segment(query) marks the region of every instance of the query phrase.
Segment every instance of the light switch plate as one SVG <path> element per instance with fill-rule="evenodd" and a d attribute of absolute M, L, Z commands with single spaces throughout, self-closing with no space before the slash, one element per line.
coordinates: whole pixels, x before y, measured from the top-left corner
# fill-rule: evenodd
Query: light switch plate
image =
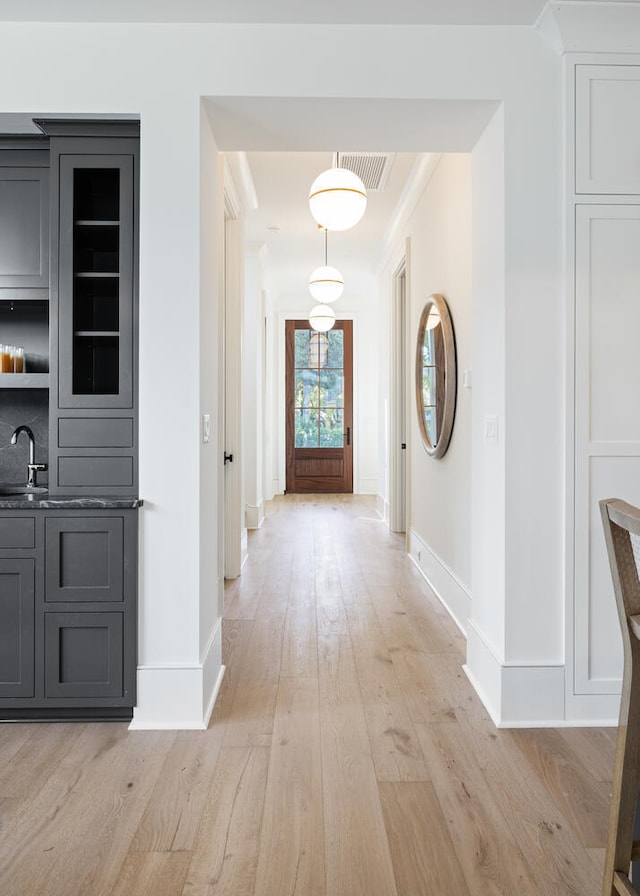
<path fill-rule="evenodd" d="M 484 421 L 484 432 L 485 438 L 489 440 L 498 441 L 498 418 L 495 416 L 485 416 Z"/>
<path fill-rule="evenodd" d="M 211 427 L 209 414 L 203 414 L 202 419 L 202 439 L 203 443 L 208 443 L 210 439 Z"/>

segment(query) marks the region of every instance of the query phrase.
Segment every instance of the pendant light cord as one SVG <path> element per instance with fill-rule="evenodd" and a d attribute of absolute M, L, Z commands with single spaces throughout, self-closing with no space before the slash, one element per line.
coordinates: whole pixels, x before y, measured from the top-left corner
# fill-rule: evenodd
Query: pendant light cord
<path fill-rule="evenodd" d="M 327 238 L 328 232 L 327 228 L 325 228 L 325 268 L 327 265 Z"/>

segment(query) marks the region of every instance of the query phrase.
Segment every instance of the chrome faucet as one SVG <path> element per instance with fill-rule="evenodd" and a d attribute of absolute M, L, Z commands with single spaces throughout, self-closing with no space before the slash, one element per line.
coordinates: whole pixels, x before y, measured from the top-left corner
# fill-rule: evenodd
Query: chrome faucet
<path fill-rule="evenodd" d="M 16 428 L 11 437 L 10 441 L 12 445 L 16 445 L 20 433 L 24 432 L 27 436 L 29 440 L 29 461 L 27 467 L 28 471 L 26 488 L 36 488 L 36 473 L 39 471 L 44 471 L 48 468 L 46 464 L 35 464 L 35 440 L 32 430 L 27 425 L 21 425 Z"/>

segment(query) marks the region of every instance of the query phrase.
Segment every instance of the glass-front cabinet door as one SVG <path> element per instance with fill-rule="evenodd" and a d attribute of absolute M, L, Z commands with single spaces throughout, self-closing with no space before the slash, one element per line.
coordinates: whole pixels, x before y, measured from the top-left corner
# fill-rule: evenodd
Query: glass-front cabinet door
<path fill-rule="evenodd" d="M 60 201 L 59 298 L 58 337 L 59 341 L 58 402 L 60 408 L 130 408 L 133 404 L 133 258 L 134 254 L 133 157 L 129 155 L 90 155 L 60 154 Z"/>

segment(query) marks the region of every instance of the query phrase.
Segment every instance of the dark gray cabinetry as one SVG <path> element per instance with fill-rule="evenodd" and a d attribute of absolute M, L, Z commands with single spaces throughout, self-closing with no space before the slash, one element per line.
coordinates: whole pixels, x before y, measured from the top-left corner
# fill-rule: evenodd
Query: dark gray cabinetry
<path fill-rule="evenodd" d="M 57 227 L 52 238 L 52 263 L 51 356 L 58 361 L 51 365 L 50 420 L 50 464 L 49 489 L 53 494 L 132 495 L 137 494 L 137 384 L 136 380 L 138 139 L 109 135 L 108 126 L 102 125 L 103 135 L 87 137 L 51 135 L 52 205 Z M 131 123 L 129 130 L 136 133 L 138 124 Z"/>
<path fill-rule="evenodd" d="M 34 611 L 35 589 L 35 560 L 23 558 L 10 559 L 0 556 L 0 697 L 17 698 L 34 697 Z"/>
<path fill-rule="evenodd" d="M 64 718 L 85 717 L 130 718 L 135 700 L 136 657 L 136 616 L 137 510 L 43 510 L 31 516 L 0 510 L 0 718 Z"/>
<path fill-rule="evenodd" d="M 16 138 L 4 138 L 0 150 L 0 298 L 9 298 L 13 300 L 47 298 L 49 290 L 49 157 L 46 142 Z"/>

